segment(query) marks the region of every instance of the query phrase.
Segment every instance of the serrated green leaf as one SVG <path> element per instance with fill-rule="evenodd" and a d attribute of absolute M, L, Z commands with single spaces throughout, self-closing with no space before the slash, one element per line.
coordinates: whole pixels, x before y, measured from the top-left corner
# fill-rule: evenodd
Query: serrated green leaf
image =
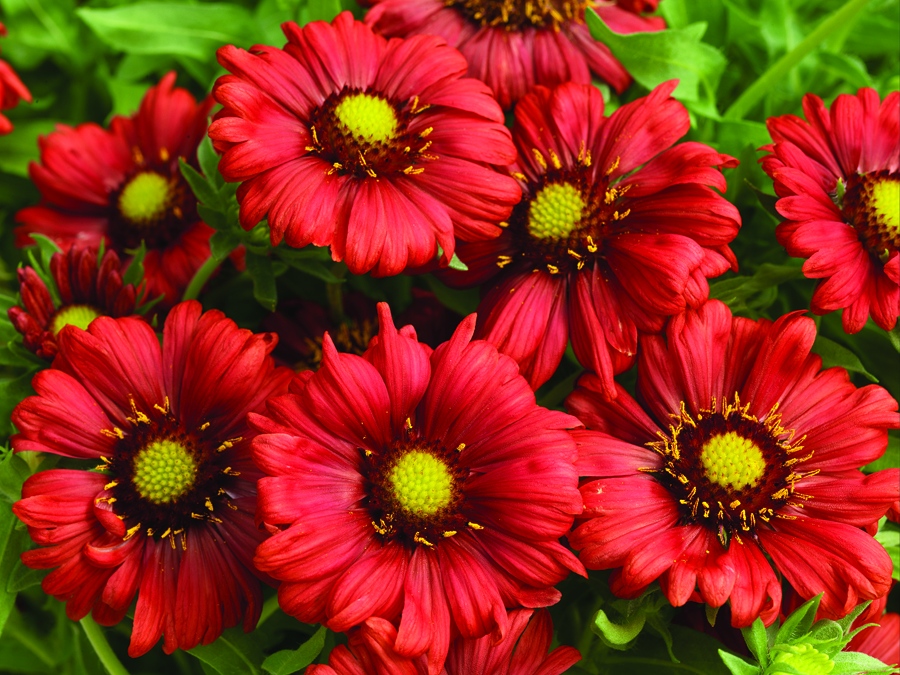
<path fill-rule="evenodd" d="M 80 7 L 75 12 L 103 42 L 120 51 L 129 53 L 189 56 L 204 63 L 222 44 L 244 44 L 246 28 L 252 21 L 250 13 L 242 7 L 225 3 L 182 4 L 155 2 L 144 2 L 106 9 Z"/>
<path fill-rule="evenodd" d="M 774 641 L 775 645 L 792 643 L 797 639 L 808 634 L 813 624 L 815 616 L 822 598 L 822 594 L 819 594 L 802 605 L 789 616 L 785 620 L 779 629 Z"/>
<path fill-rule="evenodd" d="M 448 268 L 461 271 L 467 271 L 468 269 L 467 265 L 454 253 L 448 265 Z"/>
<path fill-rule="evenodd" d="M 282 650 L 275 653 L 266 658 L 262 665 L 263 670 L 273 675 L 291 675 L 305 668 L 315 660 L 324 647 L 327 629 L 322 625 L 311 637 L 296 650 Z"/>
<path fill-rule="evenodd" d="M 269 257 L 256 254 L 248 251 L 246 255 L 247 270 L 253 282 L 253 288 L 254 298 L 269 311 L 274 311 L 277 304 L 277 292 L 272 261 Z"/>
<path fill-rule="evenodd" d="M 741 630 L 746 643 L 752 654 L 764 669 L 768 664 L 768 653 L 769 649 L 768 636 L 765 625 L 759 617 L 748 627 Z"/>
<path fill-rule="evenodd" d="M 695 112 L 706 117 L 719 118 L 716 106 L 716 89 L 727 62 L 720 50 L 700 41 L 706 28 L 706 23 L 695 23 L 680 29 L 622 35 L 614 32 L 606 25 L 593 9 L 587 9 L 585 19 L 593 37 L 609 47 L 613 54 L 628 70 L 637 82 L 650 89 L 670 79 L 678 79 L 679 83 L 674 96 Z"/>
<path fill-rule="evenodd" d="M 182 158 L 179 158 L 180 171 L 185 179 L 188 183 L 195 196 L 200 203 L 208 206 L 213 209 L 221 211 L 223 206 L 218 191 L 195 169 Z"/>
<path fill-rule="evenodd" d="M 878 379 L 866 370 L 858 356 L 845 347 L 819 334 L 814 343 L 812 350 L 821 356 L 823 368 L 839 366 L 849 371 L 861 374 L 871 381 L 877 383 Z"/>
<path fill-rule="evenodd" d="M 720 649 L 718 653 L 725 665 L 733 675 L 760 675 L 761 669 L 756 665 L 749 663 L 740 657 Z"/>
<path fill-rule="evenodd" d="M 897 673 L 897 669 L 891 667 L 877 659 L 867 654 L 860 652 L 841 652 L 833 657 L 834 668 L 830 671 L 830 675 L 857 675 L 862 674 L 869 675 Z"/>
<path fill-rule="evenodd" d="M 238 628 L 227 629 L 214 643 L 189 649 L 188 653 L 197 658 L 220 675 L 259 675 L 261 671 L 260 665 L 263 659 L 262 651 L 256 640 L 256 636 L 246 634 Z"/>

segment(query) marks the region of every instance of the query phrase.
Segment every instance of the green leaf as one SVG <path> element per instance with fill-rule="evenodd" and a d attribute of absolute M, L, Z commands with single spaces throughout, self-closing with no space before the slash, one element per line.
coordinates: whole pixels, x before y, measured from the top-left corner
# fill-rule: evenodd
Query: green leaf
<path fill-rule="evenodd" d="M 586 20 L 592 36 L 609 47 L 615 57 L 621 61 L 637 82 L 650 89 L 670 79 L 679 79 L 679 84 L 674 95 L 696 113 L 707 117 L 718 118 L 716 106 L 716 89 L 727 62 L 724 56 L 715 48 L 700 41 L 706 29 L 705 22 L 695 23 L 680 29 L 622 35 L 613 32 L 593 10 L 586 11 Z"/>
<path fill-rule="evenodd" d="M 21 488 L 24 482 L 32 473 L 27 464 L 19 455 L 8 449 L 0 449 L 0 501 L 11 504 L 21 498 Z"/>
<path fill-rule="evenodd" d="M 221 262 L 230 255 L 233 250 L 240 244 L 240 239 L 234 234 L 230 232 L 216 231 L 210 239 L 210 250 L 214 259 Z"/>
<path fill-rule="evenodd" d="M 120 51 L 130 53 L 188 56 L 203 62 L 209 59 L 216 49 L 224 44 L 245 43 L 246 28 L 252 20 L 249 11 L 236 5 L 224 3 L 183 4 L 155 2 L 143 2 L 108 9 L 80 8 L 75 12 L 103 42 Z"/>
<path fill-rule="evenodd" d="M 9 577 L 7 584 L 7 590 L 16 593 L 41 583 L 43 579 L 52 570 L 46 569 L 32 569 L 23 564 L 20 559 L 16 563 Z"/>
<path fill-rule="evenodd" d="M 12 174 L 28 178 L 28 164 L 33 161 L 38 161 L 40 154 L 38 146 L 38 137 L 51 133 L 55 129 L 56 121 L 49 119 L 19 121 L 15 122 L 15 133 L 3 136 L 3 141 L 0 145 L 0 170 Z"/>
<path fill-rule="evenodd" d="M 8 580 L 21 554 L 28 548 L 29 538 L 25 530 L 19 530 L 15 528 L 16 518 L 12 512 L 9 504 L 0 503 L 0 632 L 1 634 L 14 604 L 17 592 L 9 590 Z"/>
<path fill-rule="evenodd" d="M 190 186 L 195 196 L 199 202 L 213 208 L 219 208 L 220 211 L 222 206 L 218 191 L 198 172 L 182 158 L 179 158 L 180 169 L 183 176 Z"/>
<path fill-rule="evenodd" d="M 198 161 L 203 174 L 209 182 L 213 184 L 217 189 L 224 185 L 224 180 L 218 170 L 219 157 L 214 148 L 211 139 L 205 134 L 198 147 Z"/>
<path fill-rule="evenodd" d="M 270 655 L 262 664 L 262 668 L 273 675 L 290 675 L 303 669 L 314 661 L 324 647 L 327 629 L 322 625 L 309 639 L 296 650 L 281 650 Z"/>
<path fill-rule="evenodd" d="M 862 374 L 871 381 L 877 383 L 878 379 L 866 370 L 857 355 L 845 347 L 821 335 L 816 337 L 812 350 L 822 357 L 822 366 L 825 368 L 837 366 L 842 367 L 848 371 Z"/>
<path fill-rule="evenodd" d="M 893 565 L 892 578 L 897 581 L 900 581 L 900 525 L 884 518 L 878 533 L 874 537 L 886 550 L 891 558 Z"/>
<path fill-rule="evenodd" d="M 127 269 L 124 274 L 122 279 L 124 284 L 130 284 L 137 287 L 144 279 L 144 269 L 143 262 L 147 252 L 145 240 L 141 240 L 140 246 L 136 249 L 129 251 L 132 257 Z"/>
<path fill-rule="evenodd" d="M 260 665 L 263 659 L 262 651 L 254 636 L 246 634 L 237 627 L 226 630 L 214 643 L 189 649 L 188 652 L 221 675 L 257 675 L 261 674 Z"/>
<path fill-rule="evenodd" d="M 267 256 L 261 255 L 248 251 L 246 255 L 247 270 L 253 282 L 253 291 L 255 299 L 270 312 L 275 310 L 277 303 L 277 292 L 273 267 L 271 259 Z"/>
<path fill-rule="evenodd" d="M 888 437 L 888 445 L 883 456 L 862 468 L 865 473 L 871 473 L 875 471 L 892 468 L 900 468 L 900 437 L 889 430 Z"/>
<path fill-rule="evenodd" d="M 317 20 L 331 21 L 343 9 L 340 0 L 309 0 L 305 6 L 301 8 L 300 15 L 300 19 L 301 23 Z"/>
<path fill-rule="evenodd" d="M 748 627 L 741 630 L 746 643 L 751 652 L 764 669 L 768 664 L 768 653 L 769 649 L 768 636 L 765 625 L 759 617 Z"/>
<path fill-rule="evenodd" d="M 875 658 L 861 652 L 841 652 L 833 657 L 834 668 L 830 671 L 830 675 L 852 675 L 863 674 L 868 675 L 896 673 L 899 671 L 889 666 Z"/>
<path fill-rule="evenodd" d="M 624 624 L 618 624 L 611 622 L 602 608 L 595 617 L 592 629 L 607 646 L 620 650 L 628 649 L 631 643 L 640 633 L 646 623 L 646 616 L 643 612 L 639 612 L 628 618 Z"/>
<path fill-rule="evenodd" d="M 725 665 L 733 675 L 759 675 L 761 671 L 759 666 L 749 663 L 740 657 L 720 649 L 718 653 Z"/>
<path fill-rule="evenodd" d="M 794 642 L 795 640 L 808 634 L 813 624 L 815 616 L 822 598 L 821 593 L 802 605 L 787 618 L 779 629 L 773 644 L 789 644 Z"/>

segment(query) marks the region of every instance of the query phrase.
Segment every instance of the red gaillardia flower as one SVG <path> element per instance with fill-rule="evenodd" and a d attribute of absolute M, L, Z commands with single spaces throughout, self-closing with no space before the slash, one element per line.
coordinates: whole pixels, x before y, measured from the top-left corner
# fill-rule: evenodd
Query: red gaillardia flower
<path fill-rule="evenodd" d="M 478 334 L 515 359 L 534 389 L 553 375 L 571 338 L 576 357 L 587 368 L 599 374 L 607 395 L 616 395 L 612 376 L 628 367 L 636 353 L 638 331 L 658 332 L 667 318 L 708 297 L 707 279 L 738 266 L 729 246 L 740 228 L 739 211 L 712 188 L 724 190 L 727 183 L 718 168 L 736 166 L 736 160 L 699 143 L 672 144 L 690 128 L 687 110 L 669 95 L 677 83 L 669 82 L 604 118 L 602 97 L 594 87 L 566 83 L 553 91 L 539 87 L 517 105 L 513 136 L 519 150 L 519 161 L 510 170 L 521 183 L 524 195 L 499 239 L 459 246 L 458 253 L 470 271 L 447 277 L 451 283 L 491 284 L 479 308 Z"/>
<path fill-rule="evenodd" d="M 561 646 L 548 653 L 553 637 L 552 621 L 547 610 L 520 609 L 509 612 L 508 632 L 501 642 L 495 644 L 490 634 L 479 638 L 456 638 L 451 644 L 447 659 L 439 675 L 561 675 L 582 658 L 573 647 Z M 361 627 L 350 634 L 348 646 L 338 646 L 329 654 L 329 666 L 318 665 L 310 666 L 305 675 L 427 675 L 429 671 L 425 657 L 409 658 L 398 654 L 393 647 L 397 640 L 397 629 L 389 622 L 378 617 L 368 619 Z"/>
<path fill-rule="evenodd" d="M 412 327 L 396 330 L 386 303 L 379 304 L 379 333 L 363 356 L 339 353 L 326 335 L 320 370 L 300 373 L 291 384 L 291 394 L 268 401 L 268 416 L 250 415 L 250 423 L 260 432 L 253 444 L 254 460 L 268 476 L 259 481 L 259 518 L 275 533 L 257 549 L 256 566 L 280 581 L 279 602 L 284 611 L 304 622 L 320 622 L 337 631 L 346 631 L 376 616 L 399 624 L 395 650 L 406 658 L 426 654 L 430 673 L 440 673 L 453 635 L 476 638 L 492 633 L 497 641 L 510 631 L 506 607 L 543 607 L 557 602 L 561 594 L 552 587 L 573 571 L 584 574 L 579 561 L 559 541 L 582 508 L 574 465 L 576 447 L 569 429 L 579 425 L 573 417 L 539 407 L 514 361 L 483 341 L 472 341 L 474 314 L 463 321 L 450 340 L 434 350 L 417 341 Z"/>
<path fill-rule="evenodd" d="M 613 31 L 620 33 L 663 30 L 666 23 L 659 17 L 642 17 L 639 12 L 655 10 L 658 0 L 646 2 L 595 0 L 444 0 L 372 0 L 373 7 L 364 20 L 378 32 L 389 37 L 404 37 L 417 34 L 436 34 L 461 51 L 469 63 L 469 75 L 485 82 L 492 90 L 503 108 L 509 108 L 538 85 L 551 87 L 571 81 L 586 85 L 591 83 L 592 74 L 607 82 L 619 93 L 631 83 L 631 77 L 606 46 L 592 37 L 585 22 L 585 11 L 589 8 L 597 12 Z"/>
<path fill-rule="evenodd" d="M 592 431 L 580 431 L 579 469 L 586 514 L 568 539 L 588 569 L 615 569 L 610 584 L 617 596 L 636 597 L 656 578 L 673 606 L 697 599 L 717 608 L 730 600 L 732 625 L 744 628 L 760 616 L 767 625 L 776 619 L 781 601 L 780 575 L 805 599 L 824 593 L 819 612 L 824 618 L 841 618 L 860 603 L 886 594 L 890 586 L 892 565 L 886 550 L 863 529 L 884 515 L 900 489 L 900 473 L 896 468 L 865 475 L 858 469 L 883 455 L 887 444 L 887 429 L 900 426 L 896 403 L 884 388 L 874 385 L 856 389 L 843 368 L 821 369 L 821 357 L 810 352 L 816 334 L 814 321 L 795 312 L 773 322 L 733 317 L 725 304 L 712 300 L 698 309 L 672 318 L 664 335 L 644 337 L 638 359 L 638 403 L 621 388 L 615 401 L 607 400 L 597 376 L 586 375 L 566 403 Z"/>
<path fill-rule="evenodd" d="M 0 60 L 0 111 L 15 108 L 21 100 L 31 103 L 32 99 L 30 92 L 7 62 Z M 0 136 L 10 133 L 13 129 L 12 123 L 0 112 Z M 4 25 L 0 22 L 0 37 L 6 36 L 7 31 Z"/>
<path fill-rule="evenodd" d="M 344 260 L 351 272 L 394 276 L 408 267 L 421 267 L 436 257 L 439 245 L 445 265 L 455 251 L 454 235 L 468 241 L 495 237 L 520 195 L 515 182 L 489 165 L 507 165 L 516 155 L 499 106 L 482 83 L 463 77 L 467 65 L 462 55 L 434 35 L 387 41 L 344 11 L 331 24 L 315 21 L 301 28 L 290 22 L 282 26 L 289 41 L 284 49 L 257 45 L 249 52 L 227 45 L 218 51 L 219 62 L 233 74 L 218 78 L 213 94 L 224 107 L 210 127 L 210 136 L 223 156 L 218 167 L 228 181 L 243 181 L 237 192 L 241 224 L 249 230 L 267 215 L 273 244 L 330 246 L 334 260 Z"/>
<path fill-rule="evenodd" d="M 175 72 L 167 74 L 158 85 L 149 89 L 134 117 L 114 116 L 108 131 L 90 122 L 73 128 L 59 125 L 56 131 L 40 139 L 41 164 L 31 163 L 29 174 L 43 196 L 40 205 L 21 209 L 15 218 L 24 224 L 16 229 L 17 246 L 29 245 L 31 233 L 44 234 L 65 249 L 75 245 L 98 245 L 102 240 L 122 256 L 146 242 L 147 252 L 144 263 L 148 298 L 164 294 L 163 306 L 170 307 L 176 303 L 198 268 L 209 258 L 208 240 L 214 230 L 198 219 L 195 196 L 180 174 L 179 158 L 196 165 L 196 149 L 206 130 L 212 98 L 198 104 L 188 90 L 174 88 Z"/>
<path fill-rule="evenodd" d="M 56 253 L 51 257 L 50 268 L 55 288 L 51 291 L 35 270 L 30 267 L 21 267 L 17 270 L 23 306 L 14 306 L 8 310 L 9 319 L 18 332 L 22 334 L 24 347 L 51 362 L 58 351 L 56 337 L 64 325 L 73 325 L 85 330 L 97 316 L 119 317 L 134 314 L 139 298 L 135 285 L 123 283 L 121 264 L 118 255 L 112 250 L 106 251 L 100 260 L 97 248 L 73 248 L 66 253 Z M 54 295 L 58 295 L 59 305 L 54 302 Z"/>
<path fill-rule="evenodd" d="M 162 348 L 151 326 L 135 317 L 95 319 L 86 332 L 66 327 L 58 334 L 59 352 L 52 368 L 38 372 L 32 383 L 37 394 L 22 401 L 11 416 L 20 433 L 11 438 L 15 451 L 40 451 L 94 462 L 95 470 L 52 469 L 34 474 L 23 485 L 23 498 L 12 507 L 40 548 L 22 554 L 23 563 L 33 568 L 56 568 L 43 580 L 43 591 L 67 603 L 67 616 L 77 620 L 91 611 L 96 622 L 110 626 L 121 620 L 137 595 L 129 655 L 145 654 L 163 635 L 165 653 L 211 642 L 226 628 L 243 621 L 245 631 L 254 628 L 261 608 L 260 585 L 252 564 L 253 551 L 263 535 L 254 524 L 258 472 L 250 457 L 251 430 L 246 425 L 246 413 L 263 409 L 265 398 L 285 391 L 291 371 L 275 368 L 270 355 L 276 337 L 242 330 L 218 311 L 202 312 L 199 302 L 177 304 L 165 322 Z"/>
<path fill-rule="evenodd" d="M 828 111 L 819 97 L 808 93 L 802 101 L 806 120 L 792 115 L 768 118 L 767 125 L 774 143 L 761 148 L 771 153 L 759 161 L 772 179 L 779 199 L 775 208 L 787 219 L 776 228 L 776 238 L 793 257 L 809 258 L 802 267 L 807 278 L 821 279 L 812 296 L 811 310 L 819 315 L 843 308 L 842 321 L 846 333 L 860 332 L 870 315 L 879 327 L 891 331 L 900 315 L 900 92 L 891 92 L 879 105 L 879 96 L 875 90 L 863 87 L 856 95 L 840 94 Z"/>

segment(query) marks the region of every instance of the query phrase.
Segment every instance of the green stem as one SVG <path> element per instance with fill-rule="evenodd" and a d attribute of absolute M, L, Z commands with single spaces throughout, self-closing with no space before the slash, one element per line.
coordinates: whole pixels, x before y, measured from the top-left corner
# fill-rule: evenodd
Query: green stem
<path fill-rule="evenodd" d="M 86 615 L 80 622 L 88 639 L 99 659 L 110 675 L 128 675 L 128 672 L 111 648 L 102 630 L 93 620 L 90 615 Z"/>
<path fill-rule="evenodd" d="M 848 24 L 852 23 L 865 7 L 870 0 L 851 0 L 825 20 L 811 33 L 793 49 L 776 62 L 739 96 L 723 115 L 726 119 L 741 120 L 759 102 L 775 83 L 784 79 L 793 68 L 826 39 L 838 31 L 846 28 Z"/>
<path fill-rule="evenodd" d="M 192 278 L 182 298 L 183 301 L 194 299 L 198 297 L 201 290 L 211 276 L 218 268 L 222 261 L 216 259 L 211 255 L 197 271 Z"/>

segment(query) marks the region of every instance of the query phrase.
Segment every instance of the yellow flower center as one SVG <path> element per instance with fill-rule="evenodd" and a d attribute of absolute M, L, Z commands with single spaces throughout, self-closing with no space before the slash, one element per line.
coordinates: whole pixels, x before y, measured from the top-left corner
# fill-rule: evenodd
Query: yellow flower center
<path fill-rule="evenodd" d="M 395 110 L 388 102 L 379 97 L 364 93 L 358 93 L 346 97 L 336 106 L 334 113 L 344 131 L 361 141 L 369 143 L 386 143 L 393 139 L 397 130 L 398 122 Z"/>
<path fill-rule="evenodd" d="M 553 183 L 546 186 L 539 191 L 529 206 L 527 225 L 529 233 L 537 239 L 559 239 L 568 237 L 572 231 L 576 229 L 581 221 L 586 204 L 579 189 L 568 183 Z"/>
<path fill-rule="evenodd" d="M 402 456 L 391 470 L 388 477 L 395 499 L 404 510 L 410 513 L 422 515 L 433 515 L 450 503 L 453 495 L 453 479 L 444 462 L 427 452 L 413 450 Z"/>
<path fill-rule="evenodd" d="M 155 504 L 163 504 L 173 502 L 190 490 L 193 485 L 197 471 L 196 464 L 192 455 L 183 445 L 175 441 L 166 439 L 153 441 L 139 452 L 134 461 L 134 471 L 133 482 L 140 496 Z"/>
<path fill-rule="evenodd" d="M 891 236 L 900 235 L 900 180 L 892 178 L 876 181 L 872 186 L 869 205 L 881 219 Z"/>
<path fill-rule="evenodd" d="M 834 668 L 834 663 L 828 655 L 820 652 L 806 642 L 798 645 L 779 645 L 771 664 L 766 671 L 766 675 L 784 675 L 798 672 L 807 675 L 828 675 Z M 778 666 L 789 666 L 792 670 L 784 670 Z"/>
<path fill-rule="evenodd" d="M 743 489 L 756 486 L 765 473 L 766 463 L 760 448 L 749 440 L 731 430 L 730 432 L 711 437 L 702 447 L 700 457 L 701 463 L 708 478 L 712 482 L 726 488 Z"/>
<path fill-rule="evenodd" d="M 124 188 L 119 196 L 118 205 L 120 213 L 126 220 L 135 225 L 144 226 L 153 224 L 164 216 L 169 203 L 172 192 L 170 182 L 160 174 L 153 172 L 142 172 L 133 177 Z"/>
<path fill-rule="evenodd" d="M 100 311 L 88 305 L 71 305 L 61 309 L 52 319 L 50 329 L 54 337 L 66 325 L 73 325 L 85 331 L 92 321 L 103 314 Z"/>

